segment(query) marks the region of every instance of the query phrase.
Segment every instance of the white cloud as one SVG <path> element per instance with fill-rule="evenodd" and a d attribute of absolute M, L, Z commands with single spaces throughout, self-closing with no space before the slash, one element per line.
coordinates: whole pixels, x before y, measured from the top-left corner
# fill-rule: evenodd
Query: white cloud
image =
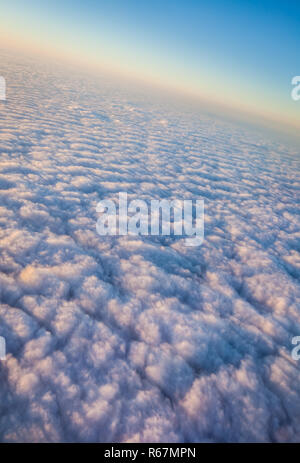
<path fill-rule="evenodd" d="M 107 82 L 96 83 L 85 76 L 87 92 L 81 93 L 81 80 L 73 81 L 61 70 L 45 70 L 37 64 L 35 73 L 27 63 L 22 64 L 28 78 L 25 87 L 19 67 L 4 59 L 3 64 L 11 97 L 0 108 L 1 129 L 0 198 L 0 335 L 7 339 L 7 358 L 0 366 L 0 441 L 35 442 L 72 441 L 172 442 L 181 441 L 300 441 L 299 364 L 290 357 L 292 337 L 300 334 L 299 239 L 300 235 L 299 202 L 299 157 L 291 149 L 230 124 L 187 110 L 147 101 L 121 90 L 112 89 Z M 96 204 L 101 199 L 116 199 L 119 191 L 128 191 L 128 199 L 205 199 L 206 220 L 204 244 L 198 248 L 187 248 L 182 238 L 142 237 L 99 237 L 96 232 Z"/>

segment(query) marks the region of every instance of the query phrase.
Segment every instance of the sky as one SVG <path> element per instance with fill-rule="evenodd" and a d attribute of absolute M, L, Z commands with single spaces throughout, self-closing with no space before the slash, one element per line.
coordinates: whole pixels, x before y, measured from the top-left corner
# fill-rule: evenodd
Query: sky
<path fill-rule="evenodd" d="M 0 102 L 0 334 L 6 341 L 6 359 L 0 362 L 0 442 L 300 442 L 300 361 L 291 355 L 300 332 L 300 233 L 300 167 L 299 144 L 294 148 L 262 133 L 260 124 L 252 131 L 248 124 L 236 124 L 214 113 L 165 99 L 147 85 L 133 88 L 124 84 L 127 74 L 146 83 L 175 89 L 178 95 L 198 95 L 234 108 L 290 121 L 299 117 L 300 103 L 291 100 L 291 77 L 300 74 L 297 59 L 299 47 L 296 9 L 277 4 L 234 4 L 155 1 L 125 2 L 25 2 L 10 1 L 0 9 L 0 69 L 8 84 L 7 100 Z M 129 201 L 140 198 L 150 205 L 152 200 L 205 200 L 205 232 L 202 246 L 186 246 L 186 236 L 99 236 L 95 227 L 100 217 L 96 207 L 100 200 L 118 201 L 120 192 L 127 192 Z M 84 69 L 113 69 L 113 74 L 80 72 Z M 79 67 L 68 66 L 67 59 L 78 61 Z"/>
<path fill-rule="evenodd" d="M 0 23 L 2 34 L 2 43 L 9 42 L 15 45 L 53 53 L 93 66 L 113 70 L 158 85 L 164 86 L 254 115 L 259 115 L 295 128 L 300 127 L 300 101 L 296 102 L 291 99 L 292 77 L 300 74 L 300 3 L 296 1 L 239 1 L 154 0 L 150 2 L 134 0 L 88 0 L 84 2 L 77 0 L 55 0 L 42 2 L 35 0 L 14 0 L 2 4 Z"/>

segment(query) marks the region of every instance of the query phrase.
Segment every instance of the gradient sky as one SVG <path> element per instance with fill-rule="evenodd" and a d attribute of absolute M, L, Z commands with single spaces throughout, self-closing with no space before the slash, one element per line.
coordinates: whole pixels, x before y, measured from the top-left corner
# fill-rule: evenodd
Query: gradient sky
<path fill-rule="evenodd" d="M 188 0 L 85 0 L 53 0 L 49 1 L 31 0 L 13 0 L 2 4 L 0 23 L 3 35 L 21 44 L 71 56 L 100 67 L 110 68 L 158 84 L 166 85 L 230 106 L 300 127 L 300 101 L 296 102 L 291 99 L 291 78 L 300 74 L 300 1 L 256 1 Z"/>

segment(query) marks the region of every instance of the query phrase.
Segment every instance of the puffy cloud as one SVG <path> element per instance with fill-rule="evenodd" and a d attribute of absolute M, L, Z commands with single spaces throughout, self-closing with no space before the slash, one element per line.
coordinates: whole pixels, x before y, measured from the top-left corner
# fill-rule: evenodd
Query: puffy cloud
<path fill-rule="evenodd" d="M 9 98 L 0 108 L 1 129 L 0 200 L 0 335 L 7 339 L 7 360 L 0 362 L 0 440 L 6 442 L 100 441 L 104 442 L 253 441 L 300 441 L 300 364 L 291 358 L 291 338 L 300 333 L 299 240 L 300 235 L 299 202 L 299 152 L 228 122 L 144 97 L 122 88 L 116 89 L 103 77 L 100 83 L 91 77 L 69 78 L 67 71 L 38 64 L 22 63 L 3 57 Z M 96 203 L 102 199 L 117 199 L 118 191 L 127 191 L 129 199 L 205 199 L 205 240 L 200 248 L 187 248 L 180 237 L 99 237 L 96 232 Z M 25 72 L 27 84 L 22 81 Z"/>

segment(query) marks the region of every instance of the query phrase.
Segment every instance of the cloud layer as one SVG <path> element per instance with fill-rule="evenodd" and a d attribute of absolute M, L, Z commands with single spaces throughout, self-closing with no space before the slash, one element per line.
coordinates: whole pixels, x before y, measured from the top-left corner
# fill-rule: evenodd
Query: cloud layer
<path fill-rule="evenodd" d="M 299 153 L 245 129 L 186 108 L 179 108 L 115 88 L 104 78 L 97 82 L 88 77 L 69 76 L 61 70 L 30 63 L 3 59 L 3 73 L 7 83 L 7 102 L 0 102 L 0 129 L 1 151 L 0 176 L 0 335 L 7 339 L 7 360 L 0 363 L 0 440 L 6 442 L 89 442 L 300 441 L 300 364 L 291 358 L 292 337 L 300 334 L 300 205 Z M 200 248 L 188 248 L 180 237 L 101 237 L 96 234 L 96 204 L 101 199 L 117 199 L 118 191 L 127 191 L 130 199 L 205 199 L 205 241 Z"/>

